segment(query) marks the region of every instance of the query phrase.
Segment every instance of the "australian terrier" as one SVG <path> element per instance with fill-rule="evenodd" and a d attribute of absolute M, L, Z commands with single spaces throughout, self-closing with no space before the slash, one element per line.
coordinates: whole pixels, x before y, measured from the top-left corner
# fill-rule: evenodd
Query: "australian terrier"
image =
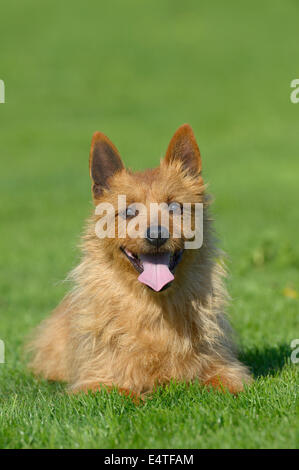
<path fill-rule="evenodd" d="M 49 318 L 40 325 L 30 345 L 33 355 L 31 365 L 33 371 L 47 379 L 68 382 L 70 391 L 96 391 L 102 388 L 116 387 L 123 393 L 142 396 L 152 391 L 156 385 L 168 384 L 171 380 L 189 382 L 197 379 L 202 384 L 236 393 L 242 391 L 245 384 L 252 380 L 247 368 L 238 361 L 231 330 L 225 315 L 227 296 L 224 284 L 225 269 L 221 260 L 224 255 L 216 248 L 209 211 L 210 200 L 202 177 L 201 156 L 191 127 L 186 124 L 178 129 L 171 140 L 165 156 L 157 168 L 135 173 L 125 168 L 117 149 L 105 135 L 99 132 L 93 135 L 90 154 L 90 170 L 93 200 L 97 210 L 90 217 L 83 239 L 81 263 L 70 274 L 74 286 Z M 186 248 L 191 235 L 174 232 L 175 226 L 174 219 L 182 223 L 184 206 L 188 206 L 192 229 L 195 227 L 195 205 L 202 208 L 201 230 L 202 240 L 200 247 Z M 152 205 L 158 206 L 158 218 L 154 224 L 147 214 L 140 217 L 139 205 L 148 210 Z M 127 228 L 135 222 L 139 216 L 133 237 L 127 232 L 120 234 L 120 228 Z M 163 213 L 168 211 L 169 227 L 161 222 Z M 104 232 L 111 221 L 113 230 L 103 236 L 98 232 Z M 127 202 L 119 209 L 119 195 Z"/>

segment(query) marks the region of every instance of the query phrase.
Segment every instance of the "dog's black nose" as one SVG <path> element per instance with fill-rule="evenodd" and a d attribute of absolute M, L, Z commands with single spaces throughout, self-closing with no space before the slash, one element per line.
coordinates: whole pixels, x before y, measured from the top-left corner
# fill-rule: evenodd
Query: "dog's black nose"
<path fill-rule="evenodd" d="M 168 230 L 164 227 L 163 227 L 159 226 L 151 226 L 147 228 L 146 237 L 147 241 L 152 245 L 158 248 L 164 244 L 169 238 L 169 234 Z"/>

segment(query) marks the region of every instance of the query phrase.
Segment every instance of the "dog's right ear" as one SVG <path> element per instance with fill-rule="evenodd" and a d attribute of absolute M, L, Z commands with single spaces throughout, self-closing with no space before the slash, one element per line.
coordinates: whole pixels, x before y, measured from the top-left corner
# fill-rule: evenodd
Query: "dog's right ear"
<path fill-rule="evenodd" d="M 92 182 L 92 188 L 93 198 L 96 199 L 101 196 L 103 189 L 109 188 L 109 179 L 118 171 L 124 168 L 118 151 L 111 141 L 101 132 L 95 132 L 92 138 L 89 163 L 90 175 Z"/>

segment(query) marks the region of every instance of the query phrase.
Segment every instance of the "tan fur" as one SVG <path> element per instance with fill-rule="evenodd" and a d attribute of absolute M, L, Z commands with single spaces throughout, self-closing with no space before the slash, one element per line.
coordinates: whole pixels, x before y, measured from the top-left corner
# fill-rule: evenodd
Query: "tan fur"
<path fill-rule="evenodd" d="M 175 278 L 170 288 L 157 294 L 137 280 L 138 274 L 120 250 L 121 244 L 136 253 L 145 249 L 145 239 L 99 239 L 95 233 L 95 224 L 99 217 L 93 214 L 87 224 L 82 246 L 83 255 L 81 263 L 70 275 L 74 285 L 72 290 L 49 318 L 43 322 L 30 346 L 33 351 L 31 367 L 35 373 L 51 380 L 67 381 L 70 391 L 97 390 L 103 385 L 131 391 L 136 394 L 145 394 L 152 391 L 156 384 L 166 384 L 172 379 L 180 381 L 192 381 L 197 378 L 204 384 L 226 389 L 234 393 L 243 390 L 244 383 L 250 383 L 251 378 L 246 367 L 237 360 L 230 329 L 224 313 L 227 297 L 223 281 L 225 271 L 221 261 L 222 255 L 215 247 L 209 213 L 209 201 L 201 174 L 195 175 L 185 169 L 185 160 L 172 158 L 171 144 L 166 157 L 157 169 L 135 174 L 125 169 L 116 172 L 109 180 L 109 187 L 94 194 L 95 202 L 106 201 L 116 205 L 118 194 L 126 194 L 128 203 L 136 201 L 144 203 L 175 201 L 204 203 L 204 244 L 199 250 L 186 250 L 176 271 Z M 176 141 L 191 128 L 183 129 L 174 139 L 175 148 L 185 149 L 186 145 Z M 170 239 L 168 246 L 173 250 L 183 245 L 183 240 Z"/>

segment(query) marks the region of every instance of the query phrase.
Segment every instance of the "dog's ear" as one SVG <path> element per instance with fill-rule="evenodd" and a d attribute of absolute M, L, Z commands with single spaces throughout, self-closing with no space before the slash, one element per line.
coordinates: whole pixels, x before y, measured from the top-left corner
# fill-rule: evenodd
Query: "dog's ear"
<path fill-rule="evenodd" d="M 200 152 L 192 129 L 189 124 L 184 124 L 179 127 L 173 136 L 169 144 L 164 161 L 167 165 L 178 160 L 182 162 L 183 169 L 195 175 L 200 173 L 202 168 Z"/>
<path fill-rule="evenodd" d="M 105 188 L 109 188 L 109 178 L 115 174 L 118 171 L 124 168 L 123 164 L 118 151 L 111 141 L 101 132 L 95 132 L 93 135 L 91 144 L 89 164 L 91 180 L 92 180 L 92 190 L 94 199 L 97 199 Z"/>

